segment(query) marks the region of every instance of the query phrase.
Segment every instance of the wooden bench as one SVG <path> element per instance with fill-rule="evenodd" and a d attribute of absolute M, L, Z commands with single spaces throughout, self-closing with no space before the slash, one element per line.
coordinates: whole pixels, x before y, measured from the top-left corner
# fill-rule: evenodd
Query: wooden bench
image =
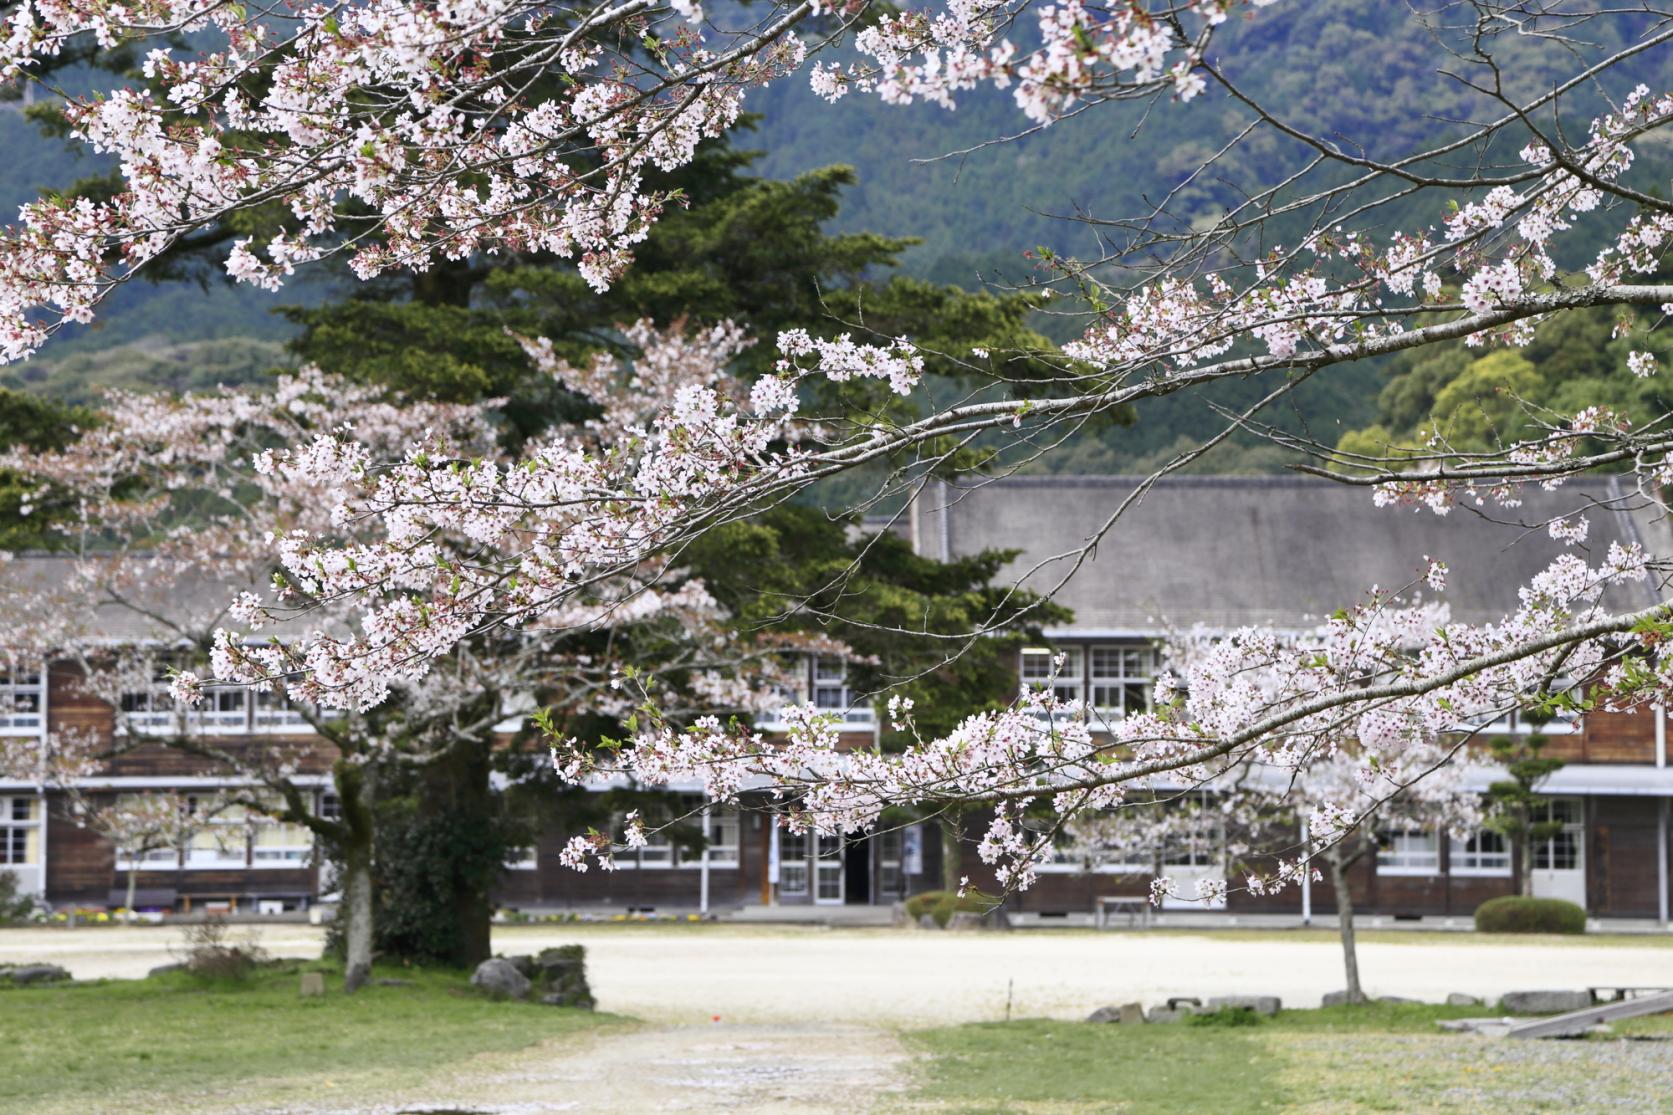
<path fill-rule="evenodd" d="M 1588 987 L 1588 991 L 1595 1003 L 1617 1002 L 1638 997 L 1663 993 L 1673 990 L 1665 986 L 1637 986 L 1603 985 Z M 1604 992 L 1610 993 L 1606 999 Z"/>
<path fill-rule="evenodd" d="M 1106 929 L 1109 924 L 1109 916 L 1112 909 L 1124 909 L 1127 913 L 1129 927 L 1138 924 L 1148 928 L 1150 924 L 1152 905 L 1148 895 L 1108 895 L 1095 898 L 1095 912 L 1096 924 L 1099 929 Z"/>

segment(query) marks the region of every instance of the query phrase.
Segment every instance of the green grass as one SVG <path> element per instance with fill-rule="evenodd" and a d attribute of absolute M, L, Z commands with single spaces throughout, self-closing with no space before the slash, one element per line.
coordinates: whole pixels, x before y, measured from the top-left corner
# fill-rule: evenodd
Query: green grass
<path fill-rule="evenodd" d="M 287 963 L 264 969 L 244 984 L 205 984 L 177 972 L 149 979 L 0 990 L 0 1111 L 116 1109 L 167 1110 L 167 1097 L 200 1097 L 233 1088 L 270 1103 L 286 1094 L 315 1097 L 379 1088 L 380 1082 L 445 1068 L 484 1052 L 517 1050 L 549 1038 L 591 1030 L 620 1021 L 608 1015 L 522 1003 L 495 1003 L 472 992 L 463 973 L 392 969 L 373 975 L 413 980 L 413 987 L 368 987 L 352 997 L 343 993 L 337 972 L 320 963 Z M 306 1000 L 299 996 L 300 971 L 327 971 L 327 995 Z"/>
<path fill-rule="evenodd" d="M 1137 1115 L 1185 1115 L 1268 1111 L 1328 1115 L 1376 1112 L 1544 1112 L 1668 1110 L 1666 1097 L 1673 1094 L 1673 1061 L 1664 1042 L 1624 1041 L 1549 1042 L 1497 1040 L 1440 1033 L 1436 1020 L 1478 1014 L 1482 1010 L 1413 1004 L 1371 1005 L 1284 1012 L 1255 1026 L 1160 1025 L 1137 1027 L 1033 1020 L 952 1027 L 907 1034 L 906 1041 L 920 1053 L 909 1109 L 973 1115 L 1128 1112 Z M 1673 1035 L 1673 1016 L 1621 1027 L 1622 1035 Z"/>

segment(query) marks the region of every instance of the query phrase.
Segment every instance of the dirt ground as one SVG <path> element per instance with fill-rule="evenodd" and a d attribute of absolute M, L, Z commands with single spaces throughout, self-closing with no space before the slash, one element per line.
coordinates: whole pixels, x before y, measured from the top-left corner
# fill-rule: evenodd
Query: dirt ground
<path fill-rule="evenodd" d="M 1296 1007 L 1316 1006 L 1324 993 L 1342 987 L 1340 951 L 1328 938 L 1288 941 L 1230 931 L 1202 934 L 1042 932 L 952 934 L 878 929 L 717 926 L 505 927 L 495 930 L 495 950 L 512 955 L 570 942 L 587 946 L 590 978 L 602 1009 L 662 1024 L 761 1023 L 796 1021 L 906 1027 L 990 1020 L 1015 1017 L 1079 1018 L 1100 1005 L 1141 1000 L 1149 1006 L 1175 995 L 1271 994 Z M 1369 992 L 1435 1001 L 1456 990 L 1491 999 L 1509 990 L 1673 981 L 1673 948 L 1605 943 L 1478 944 L 1468 935 L 1410 934 L 1410 942 L 1368 942 L 1360 947 L 1361 975 Z M 173 960 L 179 931 L 159 928 L 0 931 L 0 962 L 48 961 L 62 964 L 79 978 L 134 978 Z M 275 957 L 317 957 L 322 937 L 316 928 L 289 924 L 260 927 L 259 941 Z"/>
<path fill-rule="evenodd" d="M 219 1097 L 176 1097 L 176 1110 L 259 1115 L 545 1115 L 552 1112 L 742 1111 L 845 1115 L 918 1108 L 905 1098 L 908 1058 L 897 1034 L 911 1027 L 1028 1016 L 1079 1018 L 1096 1006 L 1137 1000 L 1153 1004 L 1170 995 L 1277 994 L 1292 1006 L 1311 1006 L 1340 983 L 1340 949 L 1328 939 L 1273 940 L 1271 934 L 1060 933 L 944 934 L 918 931 L 719 926 L 502 927 L 495 933 L 495 950 L 512 955 L 568 942 L 587 946 L 591 980 L 602 1009 L 643 1020 L 643 1024 L 477 1058 L 427 1077 L 372 1079 L 302 1103 L 254 1102 L 258 1086 Z M 1673 949 L 1654 942 L 1477 944 L 1467 935 L 1412 934 L 1408 940 L 1364 942 L 1360 965 L 1372 992 L 1433 1000 L 1455 990 L 1490 997 L 1518 988 L 1570 988 L 1673 980 Z M 0 931 L 0 962 L 51 961 L 84 978 L 134 978 L 173 959 L 180 931 L 161 928 Z M 274 957 L 316 957 L 322 934 L 312 927 L 282 924 L 251 931 Z"/>

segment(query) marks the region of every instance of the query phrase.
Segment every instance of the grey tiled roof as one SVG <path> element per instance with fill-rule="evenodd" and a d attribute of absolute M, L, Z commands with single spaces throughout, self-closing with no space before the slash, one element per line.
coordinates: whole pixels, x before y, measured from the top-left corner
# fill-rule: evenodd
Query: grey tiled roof
<path fill-rule="evenodd" d="M 1517 605 L 1517 589 L 1565 548 L 1544 529 L 1551 518 L 1622 494 L 1607 477 L 1549 492 L 1530 491 L 1519 509 L 1455 507 L 1446 517 L 1414 508 L 1376 508 L 1367 489 L 1307 477 L 1188 476 L 1163 479 L 1118 521 L 1075 570 L 1076 554 L 1140 481 L 1132 477 L 1029 476 L 931 486 L 921 495 L 917 519 L 923 553 L 964 555 L 990 548 L 1020 551 L 1007 576 L 1041 592 L 1069 577 L 1055 598 L 1075 612 L 1071 631 L 1140 633 L 1201 624 L 1221 630 L 1247 624 L 1303 628 L 1360 599 L 1369 587 L 1400 588 L 1418 579 L 1428 556 L 1446 562 L 1451 572 L 1443 598 L 1456 621 L 1479 622 L 1500 617 Z M 1651 527 L 1617 506 L 1593 508 L 1585 552 L 1595 565 L 1612 541 L 1632 541 Z M 1609 590 L 1608 605 L 1631 609 L 1655 602 L 1649 586 Z"/>

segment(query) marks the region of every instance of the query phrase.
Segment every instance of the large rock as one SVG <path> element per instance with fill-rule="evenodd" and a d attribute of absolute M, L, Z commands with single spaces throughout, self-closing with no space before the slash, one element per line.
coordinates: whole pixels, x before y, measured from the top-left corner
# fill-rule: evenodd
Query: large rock
<path fill-rule="evenodd" d="M 534 960 L 538 972 L 536 979 L 541 991 L 540 1001 L 546 1005 L 592 1010 L 596 1005 L 587 979 L 584 947 L 579 945 L 569 945 L 545 950 Z"/>
<path fill-rule="evenodd" d="M 1258 1014 L 1270 1016 L 1276 1014 L 1281 1007 L 1281 1000 L 1275 996 L 1227 996 L 1210 998 L 1206 1004 L 1206 1011 L 1211 1013 L 1216 1011 L 1244 1009 L 1251 1010 Z"/>
<path fill-rule="evenodd" d="M 535 956 L 524 954 L 504 958 L 514 966 L 523 975 L 532 981 L 538 979 L 539 971 Z"/>
<path fill-rule="evenodd" d="M 1092 1023 L 1110 1023 L 1132 1025 L 1145 1023 L 1145 1016 L 1142 1003 L 1133 1002 L 1116 1006 L 1109 1006 L 1098 1008 L 1087 1017 L 1086 1021 Z"/>
<path fill-rule="evenodd" d="M 1586 991 L 1544 990 L 1506 992 L 1501 1001 L 1501 1009 L 1509 1013 L 1526 1014 L 1558 1014 L 1587 1008 L 1593 1005 L 1591 994 Z"/>
<path fill-rule="evenodd" d="M 471 977 L 471 984 L 495 999 L 526 999 L 532 990 L 532 982 L 520 972 L 511 961 L 501 958 L 492 958 L 480 964 Z"/>
<path fill-rule="evenodd" d="M 1121 1019 L 1121 1008 L 1117 1006 L 1107 1006 L 1098 1008 L 1088 1015 L 1085 1021 L 1089 1023 L 1107 1024 L 1112 1023 L 1119 1023 Z"/>
<path fill-rule="evenodd" d="M 1172 1024 L 1181 1022 L 1197 1012 L 1194 1008 L 1186 1004 L 1182 1004 L 1176 1008 L 1164 1007 L 1154 1007 L 1148 1012 L 1147 1021 L 1153 1024 Z"/>
<path fill-rule="evenodd" d="M 0 974 L 0 978 L 8 977 L 13 984 L 20 985 L 53 982 L 64 982 L 72 979 L 71 973 L 59 966 L 48 964 L 16 966 Z"/>
<path fill-rule="evenodd" d="M 1485 1005 L 1482 999 L 1465 993 L 1450 992 L 1445 1001 L 1447 1006 L 1462 1007 L 1475 1007 Z"/>
<path fill-rule="evenodd" d="M 1333 1007 L 1347 1005 L 1349 1001 L 1347 990 L 1340 990 L 1327 993 L 1323 996 L 1322 1003 L 1323 1007 Z"/>

